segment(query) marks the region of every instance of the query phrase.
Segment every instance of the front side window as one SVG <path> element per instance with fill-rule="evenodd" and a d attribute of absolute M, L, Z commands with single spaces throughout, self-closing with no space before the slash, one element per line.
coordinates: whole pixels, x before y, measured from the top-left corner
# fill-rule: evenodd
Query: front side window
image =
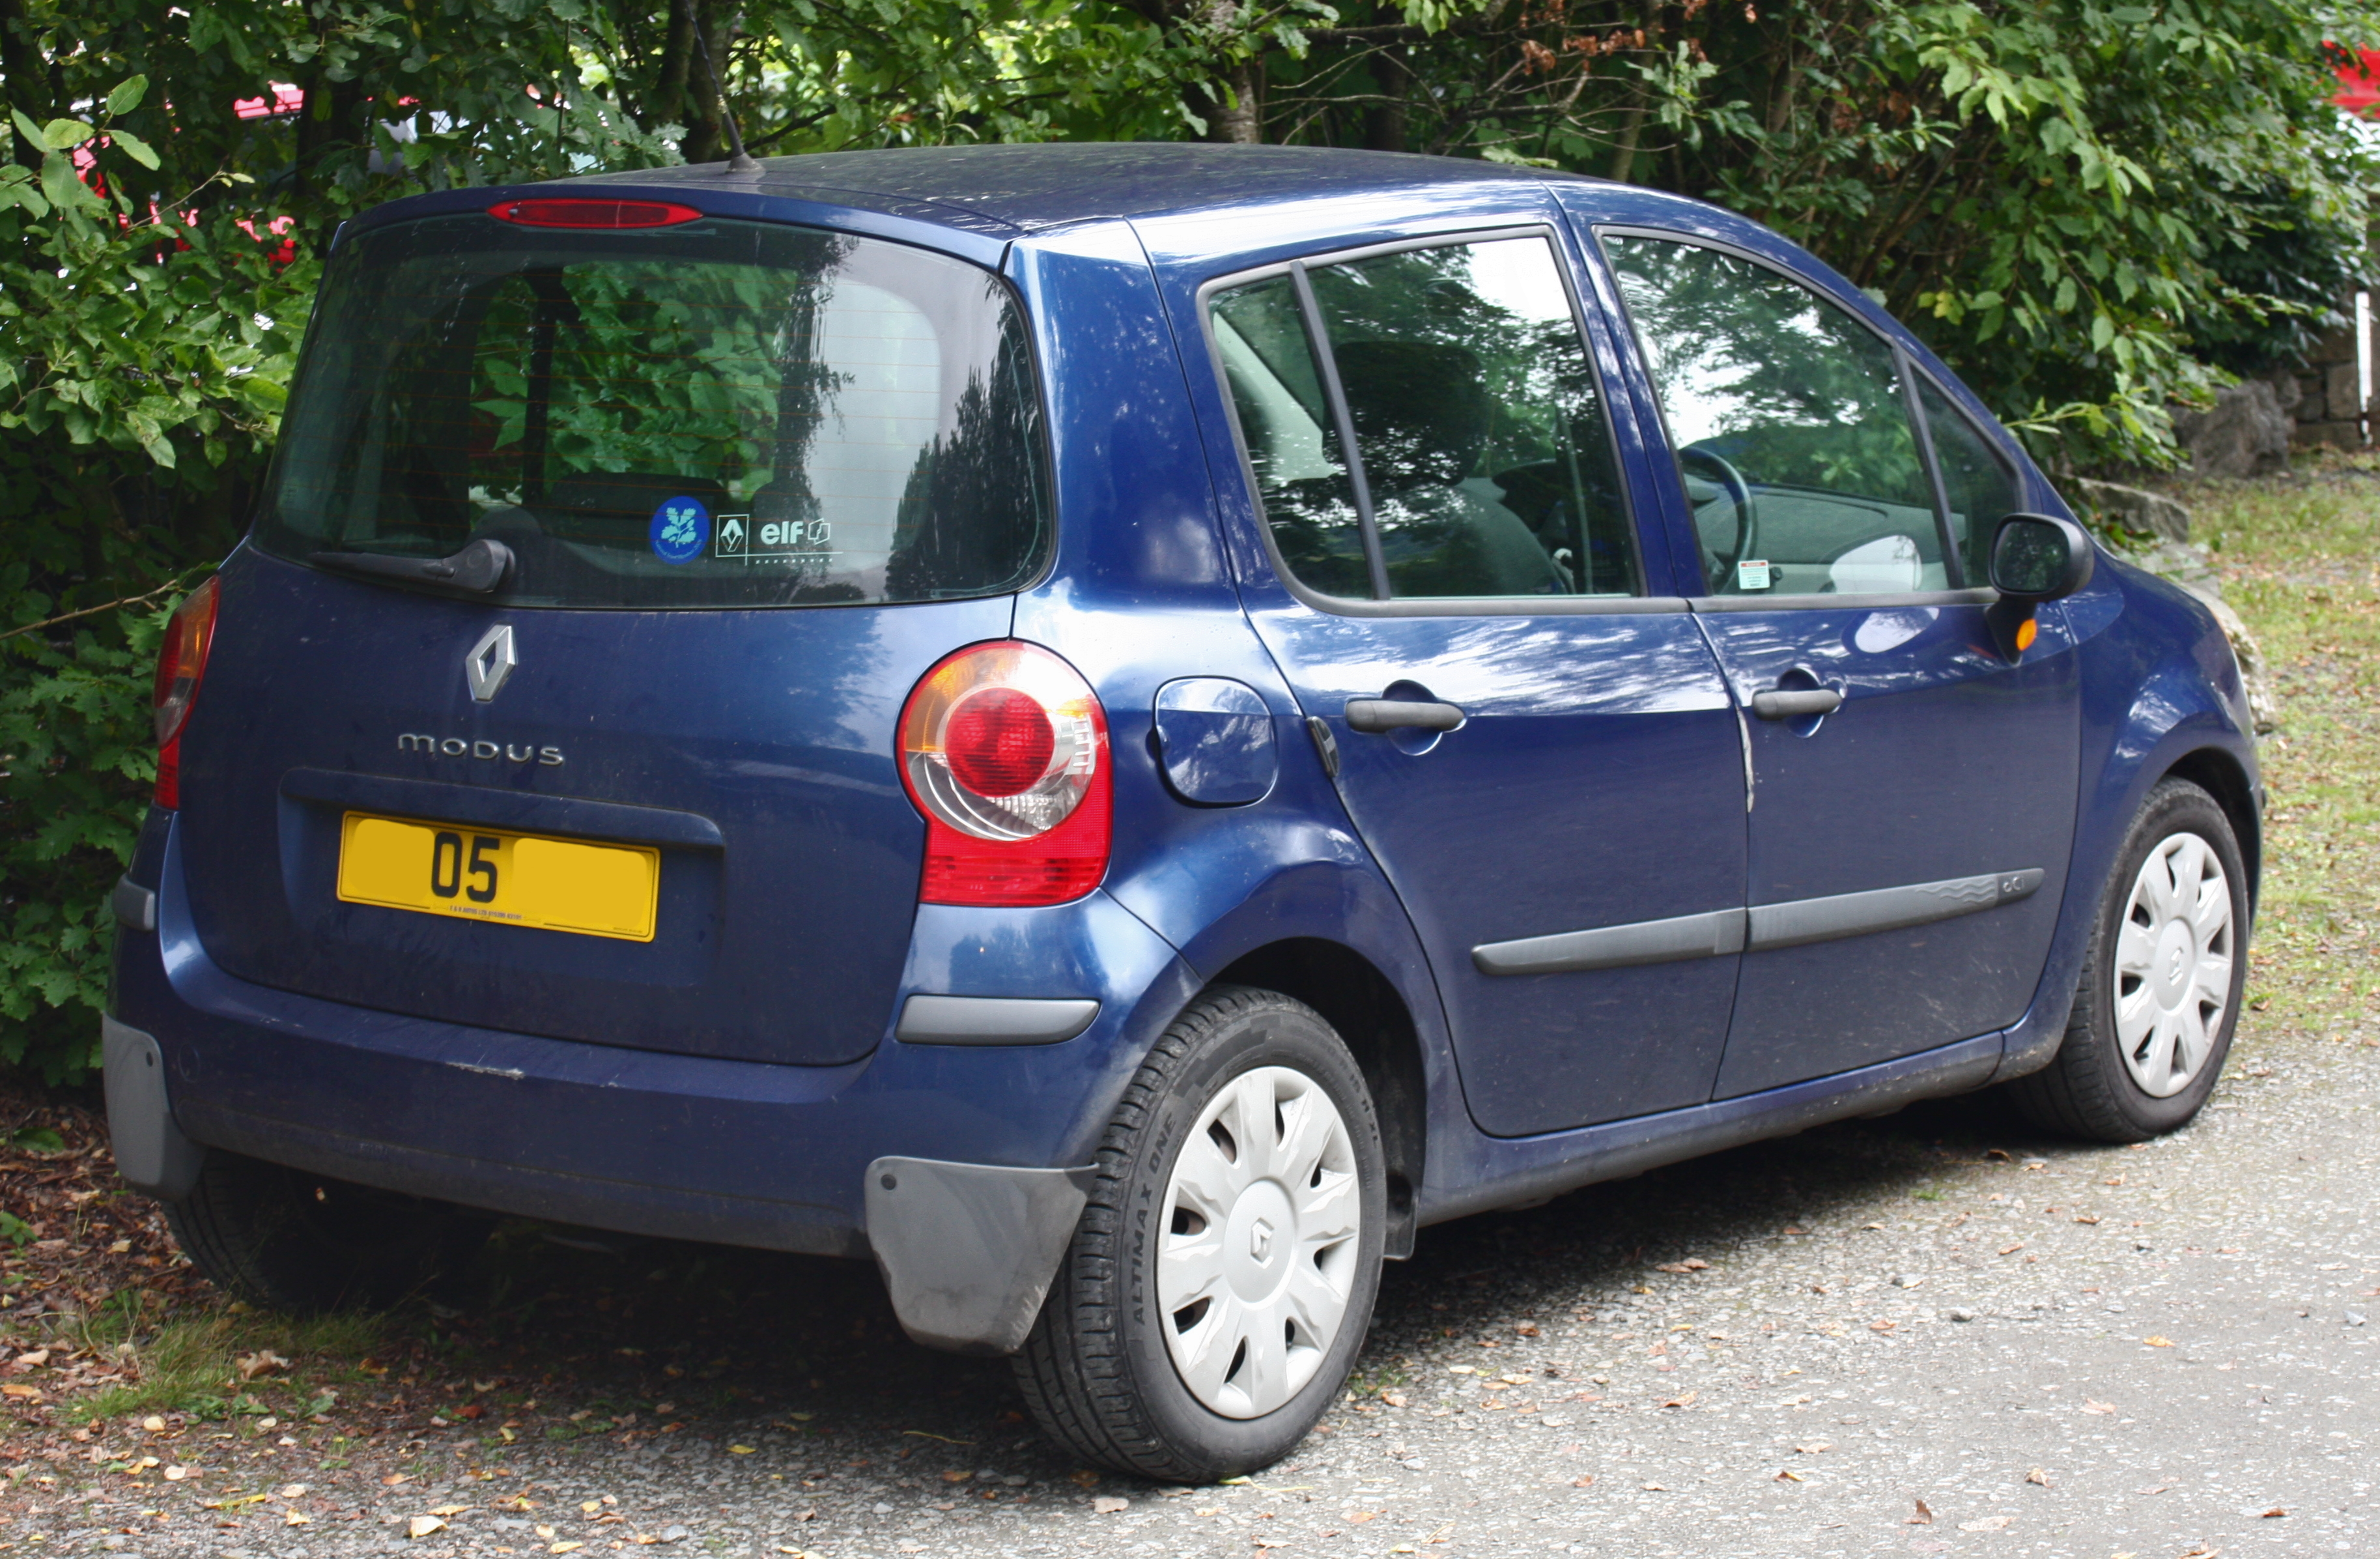
<path fill-rule="evenodd" d="M 1919 379 L 1920 400 L 1945 490 L 1951 542 L 1964 562 L 1964 579 L 1973 583 L 1989 579 L 1988 552 L 2000 520 L 2018 508 L 2017 487 L 2004 458 L 1982 432 L 1931 384 Z"/>
<path fill-rule="evenodd" d="M 1553 249 L 1537 236 L 1413 250 L 1305 268 L 1218 293 L 1210 314 L 1217 347 L 1276 550 L 1300 585 L 1341 598 L 1441 599 L 1633 595 L 1640 577 L 1601 402 Z"/>
<path fill-rule="evenodd" d="M 1771 269 L 1708 248 L 1664 239 L 1607 234 L 1604 243 L 1658 396 L 1694 517 L 1707 588 L 1715 594 L 1855 594 L 1936 591 L 1950 587 L 1932 493 L 1892 348 L 1841 308 Z"/>
<path fill-rule="evenodd" d="M 502 541 L 516 562 L 494 598 L 515 603 L 620 607 L 739 606 L 926 600 L 1011 591 L 1032 578 L 1046 552 L 1050 530 L 1038 402 L 1020 311 L 990 274 L 924 250 L 811 229 L 717 219 L 645 230 L 583 232 L 523 228 L 478 213 L 420 219 L 368 232 L 339 249 L 326 279 L 255 540 L 267 550 L 302 560 L 324 553 L 442 558 L 480 536 Z"/>

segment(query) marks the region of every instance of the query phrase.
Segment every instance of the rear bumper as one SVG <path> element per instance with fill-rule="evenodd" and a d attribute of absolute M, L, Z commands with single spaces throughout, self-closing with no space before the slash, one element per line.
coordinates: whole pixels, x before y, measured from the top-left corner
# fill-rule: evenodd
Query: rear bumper
<path fill-rule="evenodd" d="M 1196 990 L 1196 978 L 1165 942 L 1102 893 L 1052 910 L 920 910 L 902 988 L 887 1007 L 887 1034 L 872 1054 L 839 1067 L 786 1066 L 634 1050 L 424 1020 L 265 988 L 230 976 L 211 961 L 192 931 L 170 818 L 150 829 L 134 878 L 155 883 L 154 931 L 120 924 L 113 1021 L 155 1040 L 168 1129 L 194 1142 L 366 1184 L 493 1211 L 631 1233 L 833 1255 L 868 1254 L 868 1166 L 884 1157 L 1046 1171 L 1083 1165 L 1148 1045 Z M 1062 1041 L 1029 1044 L 903 1042 L 890 1031 L 911 993 L 1088 999 L 1100 1005 L 1088 1027 Z"/>

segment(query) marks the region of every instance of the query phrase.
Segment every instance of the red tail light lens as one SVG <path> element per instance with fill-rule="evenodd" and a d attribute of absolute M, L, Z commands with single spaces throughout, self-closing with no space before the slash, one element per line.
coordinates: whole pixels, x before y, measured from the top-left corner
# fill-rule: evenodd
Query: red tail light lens
<path fill-rule="evenodd" d="M 699 220 L 705 213 L 677 202 L 641 201 L 568 199 L 535 199 L 505 201 L 486 209 L 488 214 L 498 220 L 528 226 L 586 229 L 617 229 L 656 227 Z"/>
<path fill-rule="evenodd" d="M 1104 712 L 1087 683 L 1064 661 L 1038 646 L 1008 640 L 975 646 L 940 662 L 912 690 L 899 726 L 904 783 L 929 825 L 920 899 L 929 903 L 981 906 L 1033 906 L 1066 902 L 1092 891 L 1105 875 L 1111 841 L 1111 775 Z"/>
<path fill-rule="evenodd" d="M 178 809 L 178 739 L 203 677 L 216 622 L 219 590 L 217 579 L 210 578 L 185 599 L 169 621 L 160 652 L 152 693 L 154 727 L 159 747 L 155 797 L 158 806 Z"/>

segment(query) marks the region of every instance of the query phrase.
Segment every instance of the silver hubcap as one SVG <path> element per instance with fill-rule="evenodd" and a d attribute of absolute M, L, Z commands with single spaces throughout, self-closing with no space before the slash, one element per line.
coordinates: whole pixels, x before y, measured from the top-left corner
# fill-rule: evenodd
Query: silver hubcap
<path fill-rule="evenodd" d="M 2203 837 L 2183 832 L 2163 840 L 2146 858 L 2131 888 L 2117 943 L 2114 977 L 2115 1025 L 2123 1059 L 2135 1083 L 2152 1097 L 2169 1097 L 2190 1085 L 2206 1063 L 2226 1015 L 2234 957 L 2232 901 L 2219 859 Z"/>
<path fill-rule="evenodd" d="M 1184 1143 L 1167 1188 L 1157 1285 L 1169 1354 L 1183 1381 L 1201 1405 L 1227 1418 L 1254 1419 L 1281 1407 L 1312 1379 L 1341 1329 L 1356 1272 L 1361 1215 L 1355 1161 L 1346 1124 L 1326 1092 L 1302 1072 L 1278 1066 L 1254 1069 L 1231 1080 L 1208 1102 Z"/>

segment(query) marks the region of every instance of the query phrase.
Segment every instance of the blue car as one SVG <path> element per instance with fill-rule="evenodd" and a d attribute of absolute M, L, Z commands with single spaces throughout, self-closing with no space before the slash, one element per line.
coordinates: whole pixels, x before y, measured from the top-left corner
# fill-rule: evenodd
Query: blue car
<path fill-rule="evenodd" d="M 222 1288 L 291 1311 L 394 1301 L 468 1258 L 496 1216 L 875 1261 L 907 1334 L 929 1346 L 1008 1356 L 1039 1423 L 1079 1457 L 1158 1480 L 1209 1480 L 1281 1457 L 1338 1393 L 1365 1336 L 1381 1270 L 1427 1225 L 1833 1120 L 1999 1084 L 2041 1126 L 2113 1142 L 2181 1127 L 2214 1087 L 2239 1013 L 2264 799 L 2236 658 L 2204 605 L 2097 550 L 2023 450 L 1921 343 L 1828 267 L 1758 225 L 1688 199 L 1522 168 L 1336 150 L 1090 144 L 833 154 L 433 193 L 376 208 L 337 236 L 253 530 L 176 617 L 157 676 L 158 802 L 124 883 L 104 1077 L 118 1163 Z"/>

